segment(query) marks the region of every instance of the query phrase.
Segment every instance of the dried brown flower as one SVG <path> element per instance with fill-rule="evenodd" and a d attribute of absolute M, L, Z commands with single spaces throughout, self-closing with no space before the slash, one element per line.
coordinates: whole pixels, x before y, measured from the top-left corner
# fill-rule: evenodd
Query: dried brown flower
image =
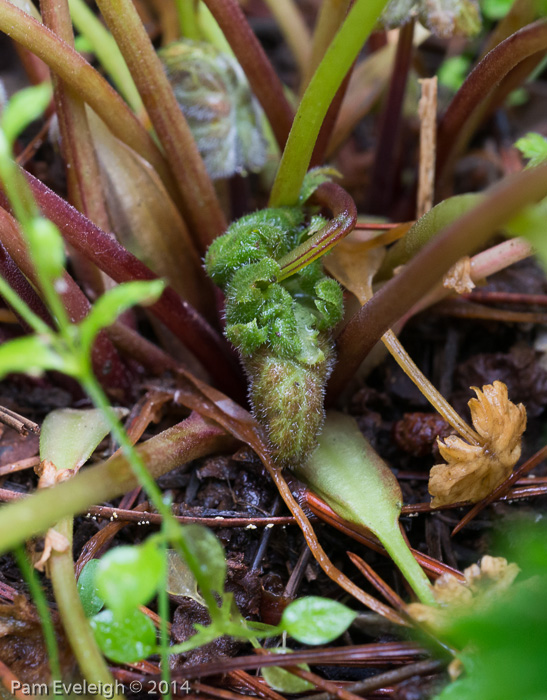
<path fill-rule="evenodd" d="M 482 445 L 471 445 L 458 436 L 449 436 L 444 441 L 438 440 L 439 451 L 448 464 L 435 465 L 431 470 L 428 489 L 432 497 L 432 505 L 437 507 L 463 501 L 477 502 L 483 499 L 508 477 L 521 454 L 521 438 L 526 426 L 526 410 L 522 404 L 515 405 L 508 398 L 507 386 L 502 382 L 496 380 L 493 384 L 483 386 L 482 391 L 472 386 L 478 398 L 470 399 L 469 404 L 474 428 L 483 440 Z"/>
<path fill-rule="evenodd" d="M 445 574 L 437 579 L 433 586 L 433 593 L 439 607 L 430 606 L 419 603 L 412 603 L 407 606 L 407 611 L 415 620 L 424 624 L 437 631 L 448 625 L 453 618 L 454 612 L 463 612 L 488 601 L 494 596 L 501 594 L 512 584 L 520 570 L 518 566 L 501 557 L 493 557 L 486 555 L 481 560 L 479 564 L 474 564 L 464 570 L 465 582 L 460 581 L 451 574 Z"/>

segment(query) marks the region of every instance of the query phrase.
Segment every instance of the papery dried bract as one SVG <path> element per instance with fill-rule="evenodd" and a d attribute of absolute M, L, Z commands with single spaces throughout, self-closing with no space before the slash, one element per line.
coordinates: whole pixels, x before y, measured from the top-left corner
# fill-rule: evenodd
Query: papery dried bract
<path fill-rule="evenodd" d="M 463 501 L 477 502 L 483 499 L 508 477 L 521 454 L 521 438 L 526 426 L 526 412 L 523 404 L 515 405 L 508 398 L 507 386 L 502 382 L 496 381 L 491 385 L 484 385 L 482 391 L 473 387 L 478 397 L 469 401 L 474 428 L 484 441 L 481 445 L 470 445 L 458 436 L 449 436 L 443 441 L 438 441 L 439 451 L 448 464 L 436 465 L 431 469 L 429 484 L 429 492 L 433 496 L 432 505 L 437 507 Z"/>
<path fill-rule="evenodd" d="M 478 564 L 474 564 L 464 570 L 465 581 L 461 581 L 451 574 L 444 574 L 435 581 L 433 588 L 433 593 L 439 607 L 434 607 L 417 603 L 412 603 L 407 606 L 407 612 L 416 620 L 437 631 L 441 631 L 450 624 L 455 613 L 463 612 L 475 606 L 484 604 L 494 596 L 501 594 L 510 587 L 520 571 L 519 567 L 514 563 L 508 563 L 505 558 L 485 555 Z"/>

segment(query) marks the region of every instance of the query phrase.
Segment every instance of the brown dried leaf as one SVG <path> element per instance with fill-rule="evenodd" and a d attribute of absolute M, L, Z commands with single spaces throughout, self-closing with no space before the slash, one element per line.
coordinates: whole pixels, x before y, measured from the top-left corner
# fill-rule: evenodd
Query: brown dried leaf
<path fill-rule="evenodd" d="M 458 580 L 451 574 L 444 574 L 436 580 L 433 586 L 433 593 L 439 607 L 426 606 L 420 603 L 412 603 L 407 606 L 407 612 L 416 620 L 438 631 L 449 624 L 455 612 L 469 611 L 473 607 L 480 605 L 495 596 L 504 592 L 513 582 L 520 570 L 518 566 L 501 557 L 493 557 L 486 555 L 481 560 L 479 564 L 474 564 L 464 570 L 465 583 Z"/>
<path fill-rule="evenodd" d="M 437 507 L 463 501 L 478 502 L 491 493 L 511 472 L 521 453 L 521 438 L 526 426 L 526 410 L 522 404 L 515 405 L 508 398 L 507 386 L 502 382 L 496 380 L 493 384 L 483 386 L 482 391 L 472 386 L 478 397 L 469 401 L 474 428 L 483 440 L 482 445 L 470 445 L 458 436 L 449 436 L 443 441 L 438 441 L 439 451 L 448 464 L 435 465 L 430 472 L 429 491 L 433 498 L 432 505 Z"/>

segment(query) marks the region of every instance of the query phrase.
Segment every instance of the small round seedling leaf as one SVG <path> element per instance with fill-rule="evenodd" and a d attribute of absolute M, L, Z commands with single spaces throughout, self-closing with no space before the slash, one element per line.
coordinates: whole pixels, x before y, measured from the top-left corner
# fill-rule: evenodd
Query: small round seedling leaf
<path fill-rule="evenodd" d="M 161 580 L 164 563 L 162 554 L 154 543 L 146 543 L 142 545 L 118 547 L 108 552 L 101 560 L 96 572 L 96 583 L 98 591 L 108 606 L 117 612 L 126 612 L 146 603 L 155 595 Z"/>
<path fill-rule="evenodd" d="M 153 623 L 145 614 L 136 609 L 126 613 L 116 613 L 112 610 L 106 609 L 93 617 L 90 622 L 97 643 L 104 654 L 110 659 L 118 663 L 131 663 L 139 661 L 151 655 L 156 649 L 156 635 Z"/>
<path fill-rule="evenodd" d="M 282 628 L 295 639 L 303 644 L 315 645 L 327 643 L 335 639 L 345 631 L 356 617 L 356 613 L 340 603 L 319 597 L 310 596 L 296 600 L 284 610 L 281 623 Z"/>
<path fill-rule="evenodd" d="M 269 686 L 280 693 L 295 694 L 313 690 L 315 686 L 311 683 L 295 675 L 284 669 L 274 666 L 261 668 L 261 674 Z M 271 649 L 272 652 L 280 654 L 292 653 L 291 649 Z M 306 663 L 298 664 L 298 668 L 308 671 L 310 670 L 309 666 Z"/>
<path fill-rule="evenodd" d="M 95 580 L 95 574 L 100 562 L 98 559 L 92 559 L 85 564 L 79 576 L 77 586 L 83 609 L 87 617 L 91 617 L 101 611 L 104 606 L 104 599 L 99 595 Z"/>
<path fill-rule="evenodd" d="M 226 563 L 223 548 L 217 537 L 208 529 L 199 525 L 188 525 L 183 528 L 185 542 L 196 565 L 199 569 L 200 575 L 198 583 L 203 590 L 204 583 L 211 590 L 221 594 L 224 590 L 224 583 L 226 576 Z M 193 562 L 188 562 L 191 567 Z"/>

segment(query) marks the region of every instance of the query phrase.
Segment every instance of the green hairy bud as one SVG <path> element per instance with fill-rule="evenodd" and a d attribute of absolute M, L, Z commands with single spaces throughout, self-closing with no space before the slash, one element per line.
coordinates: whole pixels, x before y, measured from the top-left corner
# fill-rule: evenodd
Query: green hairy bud
<path fill-rule="evenodd" d="M 295 274 L 279 283 L 281 269 L 278 260 L 287 254 L 325 223 L 321 217 L 306 218 L 304 206 L 264 210 L 244 217 L 232 224 L 225 234 L 212 243 L 205 258 L 206 269 L 211 279 L 224 290 L 226 298 L 226 336 L 239 352 L 250 383 L 250 399 L 255 415 L 266 428 L 275 458 L 283 466 L 297 466 L 314 447 L 324 419 L 323 401 L 325 384 L 331 372 L 333 360 L 333 344 L 328 331 L 342 319 L 343 295 L 338 283 L 324 274 L 320 260 L 316 260 Z"/>

